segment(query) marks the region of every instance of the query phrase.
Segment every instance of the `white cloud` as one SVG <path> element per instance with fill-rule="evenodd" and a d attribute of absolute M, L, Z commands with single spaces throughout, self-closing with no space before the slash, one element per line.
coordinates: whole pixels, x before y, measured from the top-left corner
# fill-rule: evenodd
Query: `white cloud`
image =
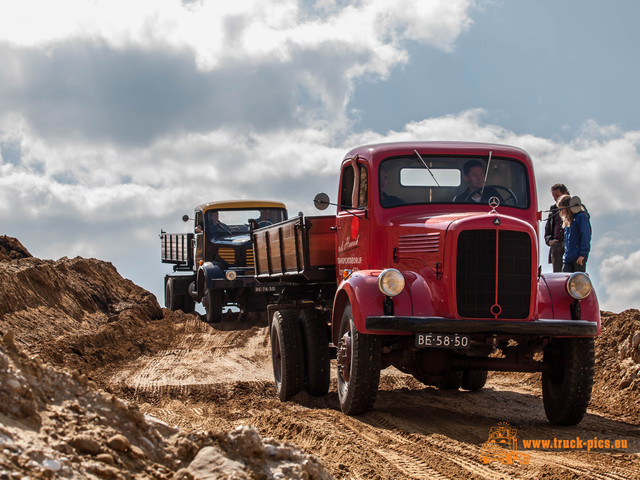
<path fill-rule="evenodd" d="M 0 8 L 0 38 L 19 46 L 39 46 L 72 39 L 101 39 L 117 49 L 135 45 L 170 45 L 177 48 L 189 48 L 196 52 L 201 68 L 214 68 L 226 59 L 272 56 L 286 62 L 292 48 L 307 48 L 334 41 L 369 50 L 383 63 L 397 63 L 400 51 L 398 41 L 410 39 L 432 44 L 438 48 L 450 50 L 457 36 L 471 24 L 467 11 L 473 6 L 472 0 L 440 0 L 420 1 L 404 0 L 400 5 L 382 0 L 367 0 L 339 7 L 334 3 L 324 17 L 307 17 L 294 0 L 239 0 L 232 2 L 203 1 L 183 3 L 178 0 L 93 0 L 65 0 L 53 3 L 45 0 L 23 0 L 4 4 Z"/>
<path fill-rule="evenodd" d="M 546 209 L 553 201 L 548 189 L 555 183 L 564 183 L 573 195 L 579 195 L 592 215 L 602 215 L 612 212 L 640 212 L 640 191 L 637 187 L 640 183 L 640 131 L 622 131 L 614 126 L 601 126 L 592 121 L 587 121 L 579 137 L 565 143 L 528 134 L 520 135 L 498 125 L 488 124 L 483 121 L 484 111 L 480 109 L 472 109 L 456 115 L 427 119 L 409 124 L 401 131 L 390 131 L 385 134 L 374 132 L 364 132 L 353 137 L 354 144 L 382 141 L 423 140 L 446 140 L 492 142 L 512 145 L 525 149 L 533 159 L 536 176 L 540 209 Z"/>
<path fill-rule="evenodd" d="M 600 274 L 605 291 L 608 295 L 607 302 L 607 308 L 615 312 L 618 312 L 628 308 L 637 308 L 640 300 L 640 249 L 627 256 L 617 255 L 612 256 L 603 260 L 600 266 Z"/>
<path fill-rule="evenodd" d="M 384 141 L 419 140 L 458 140 L 506 143 L 522 147 L 531 154 L 536 171 L 541 210 L 552 202 L 547 188 L 555 182 L 565 183 L 574 194 L 579 194 L 595 217 L 621 211 L 640 212 L 640 163 L 637 150 L 640 132 L 612 132 L 606 138 L 588 139 L 586 133 L 574 141 L 563 143 L 529 135 L 520 136 L 500 126 L 482 123 L 482 110 L 471 110 L 457 114 L 408 124 L 402 131 L 354 133 L 344 137 L 333 131 L 310 128 L 286 129 L 261 133 L 219 129 L 204 133 L 187 133 L 168 136 L 145 147 L 122 147 L 69 140 L 40 138 L 25 124 L 12 124 L 11 130 L 0 125 L 0 145 L 11 143 L 21 146 L 21 164 L 0 163 L 4 188 L 1 194 L 10 205 L 15 198 L 26 200 L 21 185 L 27 182 L 34 191 L 48 190 L 44 198 L 64 198 L 64 205 L 74 205 L 78 210 L 96 208 L 118 201 L 132 202 L 134 198 L 163 204 L 161 199 L 170 193 L 184 198 L 204 196 L 214 188 L 217 196 L 247 197 L 246 191 L 259 178 L 263 191 L 268 195 L 270 182 L 299 182 L 312 177 L 333 184 L 336 166 L 346 151 L 356 145 Z M 275 196 L 282 195 L 282 191 L 272 191 Z M 600 251 L 595 243 L 594 252 Z"/>
<path fill-rule="evenodd" d="M 293 128 L 345 129 L 351 122 L 346 111 L 357 78 L 368 76 L 387 78 L 393 67 L 408 62 L 407 41 L 421 42 L 436 48 L 452 52 L 455 40 L 472 24 L 468 13 L 475 4 L 469 0 L 403 1 L 401 5 L 380 0 L 364 0 L 355 4 L 331 5 L 323 16 L 306 14 L 294 0 L 246 0 L 234 2 L 203 1 L 182 3 L 178 0 L 93 0 L 70 0 L 53 3 L 43 0 L 27 0 L 0 5 L 0 54 L 3 58 L 3 68 L 0 72 L 0 113 L 23 117 L 39 135 L 83 141 L 140 145 L 185 132 L 205 133 L 223 128 L 236 128 L 242 131 Z"/>
<path fill-rule="evenodd" d="M 613 252 L 620 254 L 631 249 L 635 246 L 636 242 L 629 238 L 620 238 L 617 234 L 620 232 L 606 232 L 597 237 L 593 243 L 592 243 L 590 255 L 594 255 L 598 257 L 602 257 L 609 255 Z"/>

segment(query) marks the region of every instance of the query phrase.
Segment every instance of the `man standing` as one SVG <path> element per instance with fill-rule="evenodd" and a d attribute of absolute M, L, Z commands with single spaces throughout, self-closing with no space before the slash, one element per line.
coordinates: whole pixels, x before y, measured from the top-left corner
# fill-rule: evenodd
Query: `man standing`
<path fill-rule="evenodd" d="M 550 211 L 545 226 L 545 242 L 550 248 L 548 262 L 552 264 L 553 268 L 553 272 L 561 272 L 563 267 L 564 243 L 564 238 L 562 220 L 560 217 L 558 208 L 555 203 L 550 207 Z M 551 194 L 556 202 L 562 195 L 569 195 L 569 192 L 565 185 L 557 183 L 551 187 Z"/>

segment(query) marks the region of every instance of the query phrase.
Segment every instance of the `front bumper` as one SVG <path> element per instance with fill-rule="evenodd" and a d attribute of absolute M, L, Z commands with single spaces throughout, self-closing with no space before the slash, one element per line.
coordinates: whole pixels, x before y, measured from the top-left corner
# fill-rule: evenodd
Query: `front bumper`
<path fill-rule="evenodd" d="M 379 317 L 367 317 L 365 324 L 367 330 L 376 331 L 414 333 L 446 333 L 469 334 L 525 335 L 548 336 L 597 336 L 598 327 L 597 322 L 582 320 L 569 320 L 541 319 L 533 321 L 476 320 L 449 319 L 441 317 L 415 317 L 381 316 Z"/>

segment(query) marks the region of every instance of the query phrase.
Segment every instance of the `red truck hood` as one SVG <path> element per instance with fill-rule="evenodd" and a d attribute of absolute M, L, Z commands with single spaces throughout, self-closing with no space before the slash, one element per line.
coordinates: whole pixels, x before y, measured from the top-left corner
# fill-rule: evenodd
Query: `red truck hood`
<path fill-rule="evenodd" d="M 391 220 L 391 223 L 402 230 L 406 229 L 424 231 L 425 227 L 428 231 L 436 231 L 445 232 L 451 228 L 460 228 L 481 229 L 501 227 L 519 230 L 534 231 L 530 224 L 520 219 L 497 212 L 491 212 L 488 208 L 488 212 L 477 212 L 449 213 L 440 215 L 408 214 L 396 217 Z"/>

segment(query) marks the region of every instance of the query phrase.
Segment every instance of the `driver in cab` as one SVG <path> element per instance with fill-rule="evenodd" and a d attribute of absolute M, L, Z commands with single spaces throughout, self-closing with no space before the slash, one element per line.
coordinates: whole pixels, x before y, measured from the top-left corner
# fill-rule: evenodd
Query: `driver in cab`
<path fill-rule="evenodd" d="M 271 215 L 269 209 L 260 209 L 260 214 L 259 218 L 255 219 L 249 219 L 249 223 L 252 229 L 260 228 L 272 225 L 274 223 L 270 217 Z"/>
<path fill-rule="evenodd" d="M 503 199 L 495 189 L 489 186 L 485 188 L 485 169 L 481 161 L 473 159 L 466 162 L 463 167 L 463 178 L 468 187 L 465 190 L 454 197 L 453 202 L 458 203 L 471 203 L 488 204 L 490 197 L 497 197 L 502 205 Z"/>
<path fill-rule="evenodd" d="M 231 232 L 228 226 L 219 220 L 219 213 L 217 210 L 213 210 L 208 213 L 209 227 L 209 232 L 213 234 L 214 233 L 218 233 L 222 232 L 231 233 Z"/>

